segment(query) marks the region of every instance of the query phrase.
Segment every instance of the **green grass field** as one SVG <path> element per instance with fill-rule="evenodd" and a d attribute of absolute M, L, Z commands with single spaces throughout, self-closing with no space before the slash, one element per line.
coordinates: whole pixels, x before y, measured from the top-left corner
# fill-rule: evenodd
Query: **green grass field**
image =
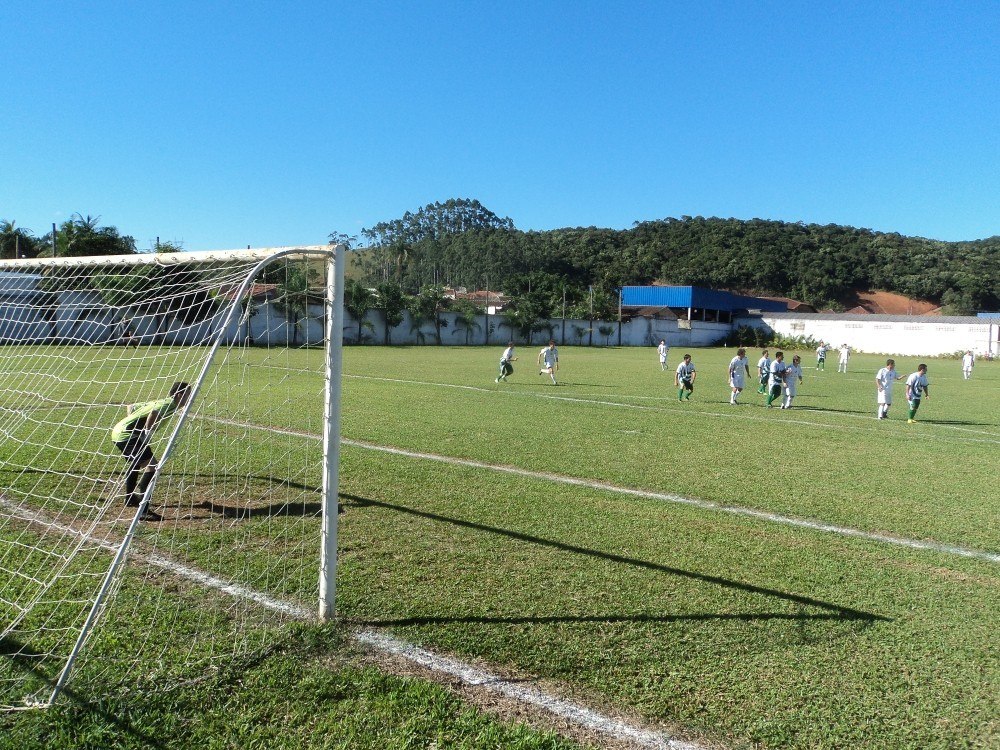
<path fill-rule="evenodd" d="M 386 629 L 400 638 L 547 687 L 563 696 L 714 747 L 986 748 L 1000 746 L 1000 505 L 996 469 L 1000 445 L 1000 363 L 979 363 L 971 381 L 962 381 L 957 360 L 928 360 L 931 395 L 910 425 L 901 382 L 888 421 L 874 420 L 874 372 L 885 360 L 858 354 L 848 374 L 807 369 L 793 410 L 767 410 L 751 385 L 739 406 L 729 406 L 725 371 L 733 349 L 692 349 L 699 376 L 691 402 L 678 403 L 671 372 L 661 373 L 654 350 L 561 348 L 560 385 L 553 386 L 534 369 L 535 348 L 521 348 L 510 383 L 493 383 L 499 349 L 378 347 L 345 349 L 340 536 L 337 627 L 295 627 L 282 646 L 212 678 L 169 692 L 88 702 L 84 667 L 73 699 L 51 710 L 0 717 L 0 747 L 569 747 L 562 739 L 469 709 L 434 684 L 382 674 L 360 659 L 348 635 L 355 629 Z M 103 623 L 103 638 L 125 644 L 142 625 L 140 608 L 134 620 Z M 918 360 L 897 356 L 899 373 L 910 374 Z M 287 414 L 287 427 L 300 429 L 301 415 Z M 176 607 L 198 606 L 180 595 Z M 837 527 L 824 532 L 801 521 Z"/>

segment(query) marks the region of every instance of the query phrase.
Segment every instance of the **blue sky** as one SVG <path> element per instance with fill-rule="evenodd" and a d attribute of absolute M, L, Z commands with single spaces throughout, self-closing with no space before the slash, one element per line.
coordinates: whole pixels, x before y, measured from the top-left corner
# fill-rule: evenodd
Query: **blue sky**
<path fill-rule="evenodd" d="M 696 215 L 844 224 L 947 240 L 967 240 L 1000 235 L 1000 6 L 994 2 L 817 3 L 805 2 L 338 2 L 8 2 L 0 6 L 5 51 L 0 78 L 6 96 L 0 119 L 0 215 L 40 234 L 75 213 L 97 215 L 148 249 L 157 236 L 190 250 L 323 243 L 332 230 L 351 234 L 439 199 L 473 197 L 523 230 L 575 226 L 630 227 L 634 221 Z"/>

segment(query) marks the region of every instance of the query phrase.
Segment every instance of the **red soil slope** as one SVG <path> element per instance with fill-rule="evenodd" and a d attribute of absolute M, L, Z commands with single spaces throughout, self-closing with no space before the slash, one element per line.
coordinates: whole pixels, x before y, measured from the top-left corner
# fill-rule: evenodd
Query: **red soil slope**
<path fill-rule="evenodd" d="M 902 315 L 941 315 L 940 307 L 934 303 L 922 300 L 912 299 L 896 293 L 881 291 L 856 292 L 850 299 L 844 300 L 845 312 L 854 313 L 868 313 Z"/>

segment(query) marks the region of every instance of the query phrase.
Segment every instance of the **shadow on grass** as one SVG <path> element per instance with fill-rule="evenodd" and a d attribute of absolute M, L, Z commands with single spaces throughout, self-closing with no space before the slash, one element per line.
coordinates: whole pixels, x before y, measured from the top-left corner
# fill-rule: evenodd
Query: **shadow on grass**
<path fill-rule="evenodd" d="M 352 624 L 361 626 L 382 627 L 400 627 L 430 625 L 465 624 L 502 624 L 519 625 L 523 624 L 656 623 L 730 621 L 750 622 L 765 621 L 846 621 L 873 621 L 887 619 L 876 616 L 845 616 L 838 612 L 831 612 L 815 614 L 762 612 L 758 613 L 734 613 L 726 614 L 704 613 L 681 615 L 664 615 L 642 614 L 627 615 L 617 614 L 574 616 L 465 616 L 459 617 L 425 616 L 375 620 L 351 619 Z"/>
<path fill-rule="evenodd" d="M 340 496 L 360 507 L 377 507 L 474 530 L 494 534 L 516 540 L 675 576 L 823 610 L 825 614 L 816 615 L 798 614 L 754 614 L 736 615 L 708 614 L 688 616 L 666 617 L 641 615 L 621 616 L 623 621 L 670 621 L 678 619 L 725 620 L 788 619 L 792 620 L 817 619 L 860 621 L 865 623 L 890 622 L 890 618 L 809 597 L 706 574 L 693 572 L 656 563 L 604 552 L 517 532 L 410 508 L 404 506 L 346 494 Z M 417 624 L 429 622 L 450 622 L 449 618 L 416 618 L 408 621 L 372 621 L 370 625 Z M 492 618 L 473 617 L 453 621 L 490 623 Z M 516 618 L 510 622 L 547 622 L 549 618 Z M 591 617 L 581 618 L 553 618 L 553 622 L 589 621 Z M 594 616 L 594 621 L 606 621 L 610 618 Z M 508 622 L 507 618 L 499 618 L 496 622 Z"/>
<path fill-rule="evenodd" d="M 308 502 L 276 503 L 259 507 L 249 506 L 232 506 L 215 503 L 211 501 L 203 501 L 195 505 L 215 515 L 220 515 L 225 518 L 234 519 L 245 519 L 282 516 L 291 517 L 315 517 L 321 515 L 323 505 L 319 502 Z M 287 488 L 295 489 L 316 494 L 321 494 L 321 488 L 286 479 L 277 480 L 273 477 L 252 476 L 248 478 L 271 483 Z M 338 503 L 338 513 L 343 513 L 344 509 L 342 504 Z"/>
<path fill-rule="evenodd" d="M 322 508 L 322 503 L 310 502 L 280 503 L 257 507 L 223 505 L 209 501 L 202 501 L 193 506 L 204 510 L 213 515 L 221 516 L 228 519 L 251 519 L 269 517 L 314 517 L 320 515 Z"/>
<path fill-rule="evenodd" d="M 832 413 L 869 415 L 874 410 L 848 409 L 837 409 L 828 407 L 816 406 L 809 406 L 804 404 L 796 410 L 807 412 L 815 412 Z M 812 396 L 809 396 L 806 400 L 811 400 Z"/>
<path fill-rule="evenodd" d="M 161 748 L 166 747 L 163 741 L 151 734 L 142 731 L 127 719 L 116 715 L 98 704 L 87 700 L 69 687 L 63 687 L 60 693 L 61 699 L 71 701 L 77 709 L 90 713 L 141 743 L 143 747 Z M 43 684 L 47 686 L 47 693 L 54 687 L 54 681 L 35 667 L 34 661 L 41 659 L 44 655 L 8 637 L 3 637 L 0 641 L 0 658 L 10 659 L 18 668 L 31 673 Z"/>
<path fill-rule="evenodd" d="M 976 427 L 996 427 L 998 426 L 996 422 L 992 422 L 986 423 L 973 421 L 959 420 L 952 420 L 938 419 L 919 420 L 930 425 L 952 425 Z"/>

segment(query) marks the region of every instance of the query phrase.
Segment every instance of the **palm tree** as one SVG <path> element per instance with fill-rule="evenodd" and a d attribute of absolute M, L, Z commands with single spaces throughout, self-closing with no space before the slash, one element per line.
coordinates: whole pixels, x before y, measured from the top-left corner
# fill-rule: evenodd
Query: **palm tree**
<path fill-rule="evenodd" d="M 374 326 L 365 319 L 366 315 L 375 305 L 375 297 L 373 292 L 355 279 L 349 279 L 345 282 L 344 297 L 344 307 L 358 323 L 358 333 L 357 342 L 362 343 L 362 329 L 366 327 L 370 330 L 374 330 Z"/>
<path fill-rule="evenodd" d="M 276 307 L 282 310 L 292 322 L 292 346 L 297 346 L 299 337 L 299 324 L 303 319 L 308 320 L 309 287 L 310 270 L 304 263 L 288 263 L 285 270 L 284 279 L 280 282 L 277 290 L 278 294 L 274 301 Z"/>
<path fill-rule="evenodd" d="M 481 327 L 477 320 L 479 312 L 478 308 L 471 302 L 467 300 L 461 300 L 455 306 L 456 317 L 455 322 L 456 329 L 465 329 L 465 344 L 469 345 L 470 334 L 473 329 L 480 329 Z"/>
<path fill-rule="evenodd" d="M 14 220 L 0 220 L 0 259 L 16 259 L 20 257 L 34 257 L 34 249 L 36 241 L 29 229 L 16 227 Z"/>
<path fill-rule="evenodd" d="M 421 296 L 408 296 L 406 299 L 406 308 L 410 318 L 410 332 L 415 333 L 418 343 L 423 344 L 425 341 L 425 335 L 422 329 L 423 325 L 431 319 L 431 312 L 427 310 L 425 303 Z"/>
<path fill-rule="evenodd" d="M 401 285 L 394 281 L 385 281 L 376 287 L 377 299 L 375 305 L 383 314 L 384 322 L 384 345 L 391 345 L 391 330 L 402 322 L 405 308 L 404 296 Z"/>
<path fill-rule="evenodd" d="M 429 320 L 433 320 L 437 345 L 442 345 L 441 329 L 447 326 L 447 321 L 442 319 L 441 315 L 447 303 L 447 299 L 444 295 L 444 290 L 441 286 L 431 285 L 421 289 L 420 294 L 413 299 L 413 303 L 409 309 L 411 315 L 415 320 L 419 319 L 418 325 Z"/>
<path fill-rule="evenodd" d="M 246 338 L 248 346 L 254 346 L 254 340 L 251 319 L 259 313 L 259 307 L 254 300 L 251 294 L 248 292 L 247 296 L 240 300 L 241 314 L 241 318 L 246 320 Z"/>

